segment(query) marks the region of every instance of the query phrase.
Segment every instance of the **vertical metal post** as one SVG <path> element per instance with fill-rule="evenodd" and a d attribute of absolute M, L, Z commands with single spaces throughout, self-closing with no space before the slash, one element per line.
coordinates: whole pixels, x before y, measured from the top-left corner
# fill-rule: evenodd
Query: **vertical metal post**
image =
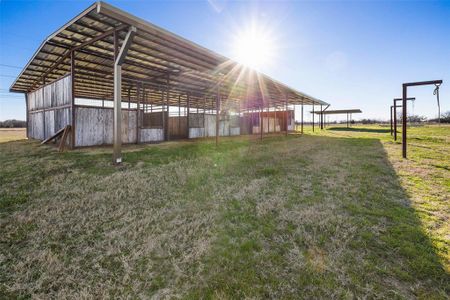
<path fill-rule="evenodd" d="M 312 108 L 312 130 L 314 133 L 315 129 L 315 122 L 314 117 L 315 119 L 315 113 L 314 109 L 315 107 L 313 103 Z"/>
<path fill-rule="evenodd" d="M 121 106 L 122 78 L 122 64 L 125 59 L 127 53 L 130 46 L 132 40 L 136 32 L 136 27 L 131 27 L 128 32 L 125 38 L 121 47 L 120 52 L 118 50 L 118 33 L 119 32 L 115 31 L 114 36 L 114 52 L 115 56 L 114 63 L 114 114 L 114 121 L 113 140 L 114 144 L 113 149 L 113 161 L 116 165 L 122 162 L 122 155 L 121 151 L 122 141 L 121 134 L 122 110 Z"/>
<path fill-rule="evenodd" d="M 274 112 L 274 131 L 276 134 L 277 130 L 276 132 L 276 126 L 278 122 L 277 115 L 277 108 L 275 105 Z"/>
<path fill-rule="evenodd" d="M 203 110 L 203 126 L 204 132 L 203 136 L 206 136 L 205 120 L 206 116 L 206 95 L 204 95 Z"/>
<path fill-rule="evenodd" d="M 75 52 L 71 50 L 71 66 L 70 70 L 71 82 L 71 139 L 70 146 L 73 150 L 74 149 L 76 145 L 75 134 L 75 120 L 76 117 L 75 112 Z"/>
<path fill-rule="evenodd" d="M 397 139 L 397 107 L 396 102 L 394 99 L 394 103 L 393 118 L 393 123 L 394 137 L 395 142 Z"/>
<path fill-rule="evenodd" d="M 304 122 L 304 107 L 303 102 L 302 100 L 301 109 L 301 132 L 303 135 L 304 130 L 303 132 Z"/>
<path fill-rule="evenodd" d="M 189 140 L 190 134 L 190 93 L 187 93 L 187 106 L 186 110 L 187 122 L 187 137 Z"/>
<path fill-rule="evenodd" d="M 349 127 L 349 113 L 348 112 L 346 113 L 347 119 L 347 123 L 346 121 L 347 127 L 348 129 Z"/>
<path fill-rule="evenodd" d="M 128 111 L 130 109 L 131 97 L 131 86 L 128 90 Z"/>
<path fill-rule="evenodd" d="M 407 158 L 407 99 L 407 85 L 403 84 L 402 87 L 402 138 L 402 154 L 403 158 Z"/>
<path fill-rule="evenodd" d="M 285 110 L 286 120 L 285 118 L 286 132 L 285 134 L 287 137 L 288 133 L 288 96 L 285 96 Z"/>
<path fill-rule="evenodd" d="M 178 99 L 178 134 L 181 135 L 181 94 L 179 94 Z"/>
<path fill-rule="evenodd" d="M 122 163 L 121 146 L 121 88 L 121 69 L 122 69 L 120 64 L 115 63 L 114 68 L 114 144 L 113 159 L 114 163 Z"/>
<path fill-rule="evenodd" d="M 140 105 L 141 89 L 141 85 L 139 82 L 137 85 L 137 104 L 136 123 L 136 144 L 139 144 L 140 140 L 140 116 L 141 118 L 140 111 Z"/>
<path fill-rule="evenodd" d="M 25 97 L 26 111 L 26 135 L 27 139 L 31 138 L 29 136 L 29 108 L 28 97 L 28 93 L 25 93 Z"/>
<path fill-rule="evenodd" d="M 263 135 L 263 118 L 262 111 L 263 109 L 261 105 L 259 108 L 259 117 L 260 133 L 260 138 L 262 141 Z"/>
<path fill-rule="evenodd" d="M 170 93 L 170 79 L 169 75 L 167 75 L 166 82 L 166 99 L 167 115 L 167 119 L 165 124 L 167 135 L 167 141 L 171 140 L 170 139 L 170 107 L 169 103 Z"/>
<path fill-rule="evenodd" d="M 216 146 L 218 146 L 219 129 L 220 115 L 220 100 L 221 102 L 220 95 L 220 88 L 219 85 L 217 89 L 216 104 L 216 134 L 215 138 Z"/>
<path fill-rule="evenodd" d="M 321 110 L 320 119 L 320 129 L 323 130 L 323 109 L 321 104 L 320 106 L 320 112 Z"/>
<path fill-rule="evenodd" d="M 43 113 L 43 119 L 42 117 L 43 125 L 43 133 L 44 141 L 47 138 L 46 133 L 45 110 L 46 112 L 45 103 L 45 92 L 44 94 L 45 84 L 46 82 L 45 75 L 42 80 L 43 82 L 43 84 L 41 88 L 43 104 L 44 104 Z"/>

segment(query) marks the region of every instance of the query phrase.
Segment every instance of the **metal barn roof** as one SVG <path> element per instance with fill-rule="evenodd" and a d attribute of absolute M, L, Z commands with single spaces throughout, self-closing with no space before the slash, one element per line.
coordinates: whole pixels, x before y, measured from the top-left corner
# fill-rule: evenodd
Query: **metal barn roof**
<path fill-rule="evenodd" d="M 170 103 L 174 105 L 185 104 L 189 92 L 191 107 L 201 107 L 214 108 L 214 103 L 207 98 L 217 94 L 219 89 L 222 98 L 239 105 L 240 109 L 249 109 L 261 107 L 283 106 L 286 102 L 290 104 L 306 104 L 327 105 L 325 102 L 289 87 L 263 74 L 243 66 L 227 58 L 106 3 L 97 1 L 46 39 L 41 45 L 10 88 L 14 92 L 28 92 L 36 89 L 46 83 L 56 80 L 69 73 L 71 66 L 70 52 L 75 49 L 75 97 L 94 99 L 112 99 L 113 89 L 114 43 L 122 43 L 130 26 L 135 26 L 137 31 L 122 67 L 122 97 L 136 102 L 138 84 L 143 89 L 146 102 L 158 105 L 162 103 L 161 94 L 170 86 Z"/>

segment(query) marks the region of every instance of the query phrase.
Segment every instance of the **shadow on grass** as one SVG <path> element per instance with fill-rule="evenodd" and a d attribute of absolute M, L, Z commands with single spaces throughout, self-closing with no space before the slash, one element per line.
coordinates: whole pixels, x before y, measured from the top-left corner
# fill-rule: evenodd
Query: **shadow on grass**
<path fill-rule="evenodd" d="M 238 178 L 247 184 L 262 182 L 268 184 L 256 190 L 250 189 L 240 200 L 231 193 L 221 209 L 220 224 L 200 266 L 189 266 L 200 270 L 200 278 L 187 278 L 191 298 L 213 298 L 218 295 L 222 298 L 350 298 L 409 298 L 416 297 L 445 298 L 449 288 L 449 277 L 440 261 L 438 251 L 423 230 L 420 218 L 412 206 L 407 194 L 403 189 L 382 145 L 378 139 L 341 137 L 306 136 L 272 137 L 262 140 L 242 137 L 222 139 L 217 148 L 212 140 L 175 144 L 154 145 L 130 152 L 124 151 L 124 166 L 119 168 L 111 166 L 111 153 L 68 152 L 62 154 L 37 146 L 35 164 L 28 166 L 20 163 L 28 151 L 11 151 L 15 147 L 36 148 L 31 144 L 11 142 L 8 148 L 1 146 L 0 165 L 7 164 L 7 172 L 0 174 L 4 185 L 4 191 L 12 200 L 16 195 L 17 182 L 26 173 L 36 179 L 36 184 L 50 176 L 57 176 L 68 171 L 94 174 L 103 176 L 133 168 L 142 163 L 148 168 L 188 159 L 193 161 L 200 156 L 213 159 L 218 169 L 205 181 L 195 181 L 197 174 L 190 174 L 194 179 L 189 192 L 198 194 L 201 199 L 204 186 L 197 183 L 217 186 L 217 192 L 229 189 L 229 178 Z M 148 278 L 143 274 L 140 280 L 153 288 L 152 276 L 162 277 L 158 290 L 173 287 L 170 275 L 151 273 L 157 271 L 150 269 Z M 257 212 L 258 204 L 274 196 L 279 205 L 263 214 Z M 52 169 L 39 168 L 39 164 L 48 164 L 49 160 L 56 165 Z M 12 161 L 22 168 L 13 171 Z M 170 261 L 173 254 L 168 254 L 166 259 Z M 213 194 L 208 201 L 216 200 Z M 270 194 L 280 189 L 280 194 Z M 310 211 L 311 206 L 320 211 Z M 298 185 L 301 180 L 307 185 Z M 317 219 L 307 217 L 314 214 Z M 283 206 L 287 208 L 282 215 Z M 9 246 L 15 241 L 8 241 Z"/>
<path fill-rule="evenodd" d="M 337 131 L 341 131 L 360 132 L 379 133 L 389 133 L 390 131 L 390 129 L 378 129 L 368 128 L 352 127 L 348 128 L 344 127 L 330 127 L 332 128 L 327 128 L 327 130 Z"/>

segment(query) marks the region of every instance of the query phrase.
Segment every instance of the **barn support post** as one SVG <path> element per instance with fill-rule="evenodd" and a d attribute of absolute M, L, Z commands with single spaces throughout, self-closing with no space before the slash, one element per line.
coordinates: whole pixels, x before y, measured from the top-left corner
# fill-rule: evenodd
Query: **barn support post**
<path fill-rule="evenodd" d="M 205 122 L 206 112 L 206 95 L 204 95 L 203 110 L 203 124 L 204 132 L 203 136 L 206 136 L 206 126 L 205 128 L 206 124 Z"/>
<path fill-rule="evenodd" d="M 259 117 L 260 133 L 260 138 L 262 141 L 263 135 L 263 116 L 262 114 L 263 108 L 261 105 L 259 108 Z"/>
<path fill-rule="evenodd" d="M 170 130 L 169 126 L 170 126 L 169 120 L 170 116 L 170 108 L 169 104 L 170 92 L 170 76 L 168 73 L 166 80 L 166 101 L 167 117 L 165 121 L 164 126 L 166 132 L 167 140 L 168 142 L 170 139 Z"/>
<path fill-rule="evenodd" d="M 320 112 L 321 110 L 320 119 L 320 129 L 323 130 L 323 109 L 321 104 L 320 106 Z"/>
<path fill-rule="evenodd" d="M 215 140 L 216 146 L 218 146 L 219 136 L 219 131 L 220 113 L 220 100 L 221 102 L 220 95 L 220 88 L 218 85 L 217 89 L 216 104 L 216 133 Z"/>
<path fill-rule="evenodd" d="M 136 144 L 139 144 L 140 140 L 140 100 L 141 88 L 141 84 L 138 83 L 137 86 L 137 103 L 136 122 Z"/>
<path fill-rule="evenodd" d="M 312 104 L 312 130 L 314 133 L 315 129 L 315 119 L 314 121 L 315 113 L 314 108 L 315 108 L 314 104 Z"/>
<path fill-rule="evenodd" d="M 348 129 L 349 127 L 349 113 L 346 114 L 347 118 L 346 123 Z"/>
<path fill-rule="evenodd" d="M 179 94 L 178 97 L 178 135 L 181 135 L 181 94 Z"/>
<path fill-rule="evenodd" d="M 288 116 L 289 118 L 288 113 L 288 96 L 285 96 L 285 109 L 286 115 L 285 119 L 286 131 L 285 135 L 287 136 L 288 134 Z"/>
<path fill-rule="evenodd" d="M 26 111 L 26 135 L 27 139 L 31 138 L 29 136 L 29 110 L 28 97 L 28 93 L 25 93 L 25 97 Z"/>
<path fill-rule="evenodd" d="M 131 86 L 128 90 L 128 110 L 130 110 L 131 106 L 130 107 L 131 99 Z"/>
<path fill-rule="evenodd" d="M 189 140 L 190 136 L 190 129 L 189 131 L 190 127 L 190 93 L 187 93 L 187 106 L 186 110 L 187 122 L 187 137 Z"/>
<path fill-rule="evenodd" d="M 124 61 L 133 38 L 136 32 L 136 27 L 130 27 L 121 47 L 119 52 L 114 62 L 114 129 L 113 138 L 114 142 L 113 151 L 113 162 L 116 164 L 120 164 L 122 161 L 122 157 L 121 148 L 122 144 L 121 133 L 121 122 L 122 116 L 121 101 L 122 79 L 122 65 Z M 115 51 L 118 50 L 118 43 L 114 42 Z M 115 42 L 117 36 L 118 36 L 118 32 L 115 32 Z"/>
<path fill-rule="evenodd" d="M 303 132 L 304 122 L 304 107 L 303 102 L 302 100 L 301 109 L 301 132 L 303 135 L 304 130 Z"/>
<path fill-rule="evenodd" d="M 71 149 L 74 149 L 76 145 L 75 132 L 75 120 L 76 116 L 75 111 L 75 51 L 71 51 L 70 56 L 71 63 L 70 66 L 71 87 L 71 138 L 70 145 Z"/>
<path fill-rule="evenodd" d="M 41 90 L 42 96 L 42 100 L 44 105 L 43 110 L 43 119 L 42 117 L 43 125 L 43 133 L 44 141 L 47 137 L 46 136 L 46 130 L 45 113 L 45 109 L 46 111 L 45 104 L 45 98 L 44 89 L 46 81 L 45 78 L 45 74 L 42 78 L 43 86 L 42 84 Z"/>
<path fill-rule="evenodd" d="M 277 132 L 276 128 L 277 122 L 278 124 L 277 113 L 277 108 L 275 105 L 274 112 L 274 130 L 275 134 Z"/>

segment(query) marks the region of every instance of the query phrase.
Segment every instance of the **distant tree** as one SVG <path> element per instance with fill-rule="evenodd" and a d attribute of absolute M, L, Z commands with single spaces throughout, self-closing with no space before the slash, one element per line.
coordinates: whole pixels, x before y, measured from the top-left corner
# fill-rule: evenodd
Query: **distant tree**
<path fill-rule="evenodd" d="M 26 122 L 24 121 L 13 119 L 9 119 L 11 120 L 0 121 L 0 128 L 22 128 L 26 127 Z"/>
<path fill-rule="evenodd" d="M 413 115 L 409 116 L 408 115 L 407 121 L 410 123 L 421 123 L 426 121 L 428 119 L 425 116 Z"/>
<path fill-rule="evenodd" d="M 448 111 L 441 114 L 441 120 L 440 118 L 441 123 L 450 123 L 450 111 Z"/>
<path fill-rule="evenodd" d="M 361 122 L 363 124 L 375 124 L 382 123 L 381 121 L 374 119 L 362 119 Z"/>

